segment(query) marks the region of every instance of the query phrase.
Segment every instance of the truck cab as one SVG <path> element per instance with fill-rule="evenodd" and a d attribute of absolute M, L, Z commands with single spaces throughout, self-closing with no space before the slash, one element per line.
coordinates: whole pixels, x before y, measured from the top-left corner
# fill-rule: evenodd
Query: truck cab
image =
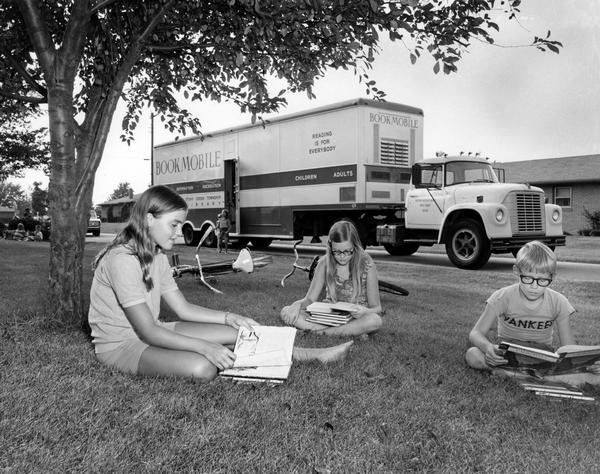
<path fill-rule="evenodd" d="M 543 190 L 525 183 L 503 183 L 499 181 L 491 163 L 485 158 L 461 155 L 449 157 L 445 155 L 415 163 L 412 168 L 411 188 L 406 197 L 404 219 L 393 227 L 389 225 L 379 231 L 380 241 L 390 253 L 406 255 L 414 252 L 422 245 L 444 244 L 449 258 L 457 267 L 471 269 L 482 267 L 488 260 L 491 254 L 511 252 L 515 254 L 522 245 L 531 240 L 538 240 L 552 247 L 566 244 L 562 229 L 562 210 L 558 205 L 546 204 Z"/>

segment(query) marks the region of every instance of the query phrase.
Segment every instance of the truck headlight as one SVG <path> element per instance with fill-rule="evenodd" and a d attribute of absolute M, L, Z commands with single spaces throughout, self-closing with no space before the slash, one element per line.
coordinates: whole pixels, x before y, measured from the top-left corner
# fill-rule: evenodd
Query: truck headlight
<path fill-rule="evenodd" d="M 555 223 L 560 221 L 560 215 L 561 214 L 559 210 L 555 209 L 552 213 L 552 219 Z"/>
<path fill-rule="evenodd" d="M 498 223 L 499 223 L 503 221 L 505 215 L 503 209 L 499 209 L 496 211 L 495 218 Z"/>

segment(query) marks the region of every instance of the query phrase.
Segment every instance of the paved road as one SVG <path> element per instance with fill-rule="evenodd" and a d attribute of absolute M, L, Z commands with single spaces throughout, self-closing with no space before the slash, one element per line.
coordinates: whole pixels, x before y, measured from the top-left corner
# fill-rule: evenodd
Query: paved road
<path fill-rule="evenodd" d="M 455 268 L 446 255 L 437 253 L 418 252 L 411 256 L 403 257 L 391 256 L 384 249 L 367 249 L 373 259 L 388 262 L 394 261 L 411 264 L 424 265 L 434 265 Z M 600 281 L 600 264 L 594 264 L 571 262 L 558 262 L 558 272 L 560 277 L 572 281 Z M 512 272 L 513 266 L 515 261 L 513 257 L 508 254 L 500 256 L 492 256 L 489 261 L 482 269 L 486 271 L 494 271 L 506 273 Z M 321 254 L 323 250 L 316 246 L 308 246 L 302 245 L 300 251 L 301 255 Z M 269 251 L 275 250 L 289 252 L 291 245 L 277 243 L 270 246 Z"/>
<path fill-rule="evenodd" d="M 385 250 L 376 248 L 369 248 L 368 252 L 374 259 L 389 262 L 395 261 L 409 264 L 442 266 L 447 267 L 454 267 L 445 254 L 418 252 L 411 256 L 403 257 L 391 256 Z M 558 270 L 560 277 L 572 281 L 600 281 L 600 264 L 595 264 L 568 262 L 558 262 Z M 494 271 L 507 273 L 512 272 L 514 258 L 508 254 L 500 256 L 492 256 L 489 261 L 481 270 Z M 300 255 L 305 257 L 324 253 L 324 245 L 303 244 L 298 247 Z M 268 248 L 268 253 L 281 254 L 291 254 L 292 243 L 282 242 L 275 242 Z M 114 238 L 114 234 L 108 233 L 103 233 L 98 237 L 88 237 L 89 242 L 109 242 Z M 182 238 L 178 242 L 186 251 L 181 254 L 193 253 L 191 248 L 184 246 Z M 305 265 L 311 262 L 304 260 L 301 264 Z"/>

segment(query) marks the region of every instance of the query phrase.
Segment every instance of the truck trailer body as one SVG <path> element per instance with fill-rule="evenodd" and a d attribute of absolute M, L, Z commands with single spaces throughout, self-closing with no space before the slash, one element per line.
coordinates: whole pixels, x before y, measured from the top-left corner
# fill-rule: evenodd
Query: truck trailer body
<path fill-rule="evenodd" d="M 351 218 L 358 227 L 363 245 L 375 244 L 377 225 L 398 220 L 408 191 L 412 165 L 423 159 L 423 113 L 421 109 L 394 103 L 357 99 L 277 118 L 253 125 L 243 126 L 159 145 L 154 148 L 152 160 L 153 184 L 167 185 L 182 195 L 189 205 L 188 219 L 183 226 L 185 243 L 195 245 L 203 233 L 214 223 L 220 210 L 228 209 L 232 224 L 229 237 L 264 248 L 274 239 L 298 239 L 308 235 L 316 238 L 326 234 L 331 224 L 339 218 Z"/>

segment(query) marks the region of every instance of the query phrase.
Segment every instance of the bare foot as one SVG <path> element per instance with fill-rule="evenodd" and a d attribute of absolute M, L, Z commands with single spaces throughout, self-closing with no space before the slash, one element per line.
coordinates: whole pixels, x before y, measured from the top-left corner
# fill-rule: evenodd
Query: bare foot
<path fill-rule="evenodd" d="M 348 342 L 335 346 L 323 348 L 305 348 L 295 347 L 293 353 L 294 360 L 303 361 L 307 361 L 316 360 L 322 363 L 330 363 L 343 360 L 347 355 L 354 341 L 348 341 Z"/>

